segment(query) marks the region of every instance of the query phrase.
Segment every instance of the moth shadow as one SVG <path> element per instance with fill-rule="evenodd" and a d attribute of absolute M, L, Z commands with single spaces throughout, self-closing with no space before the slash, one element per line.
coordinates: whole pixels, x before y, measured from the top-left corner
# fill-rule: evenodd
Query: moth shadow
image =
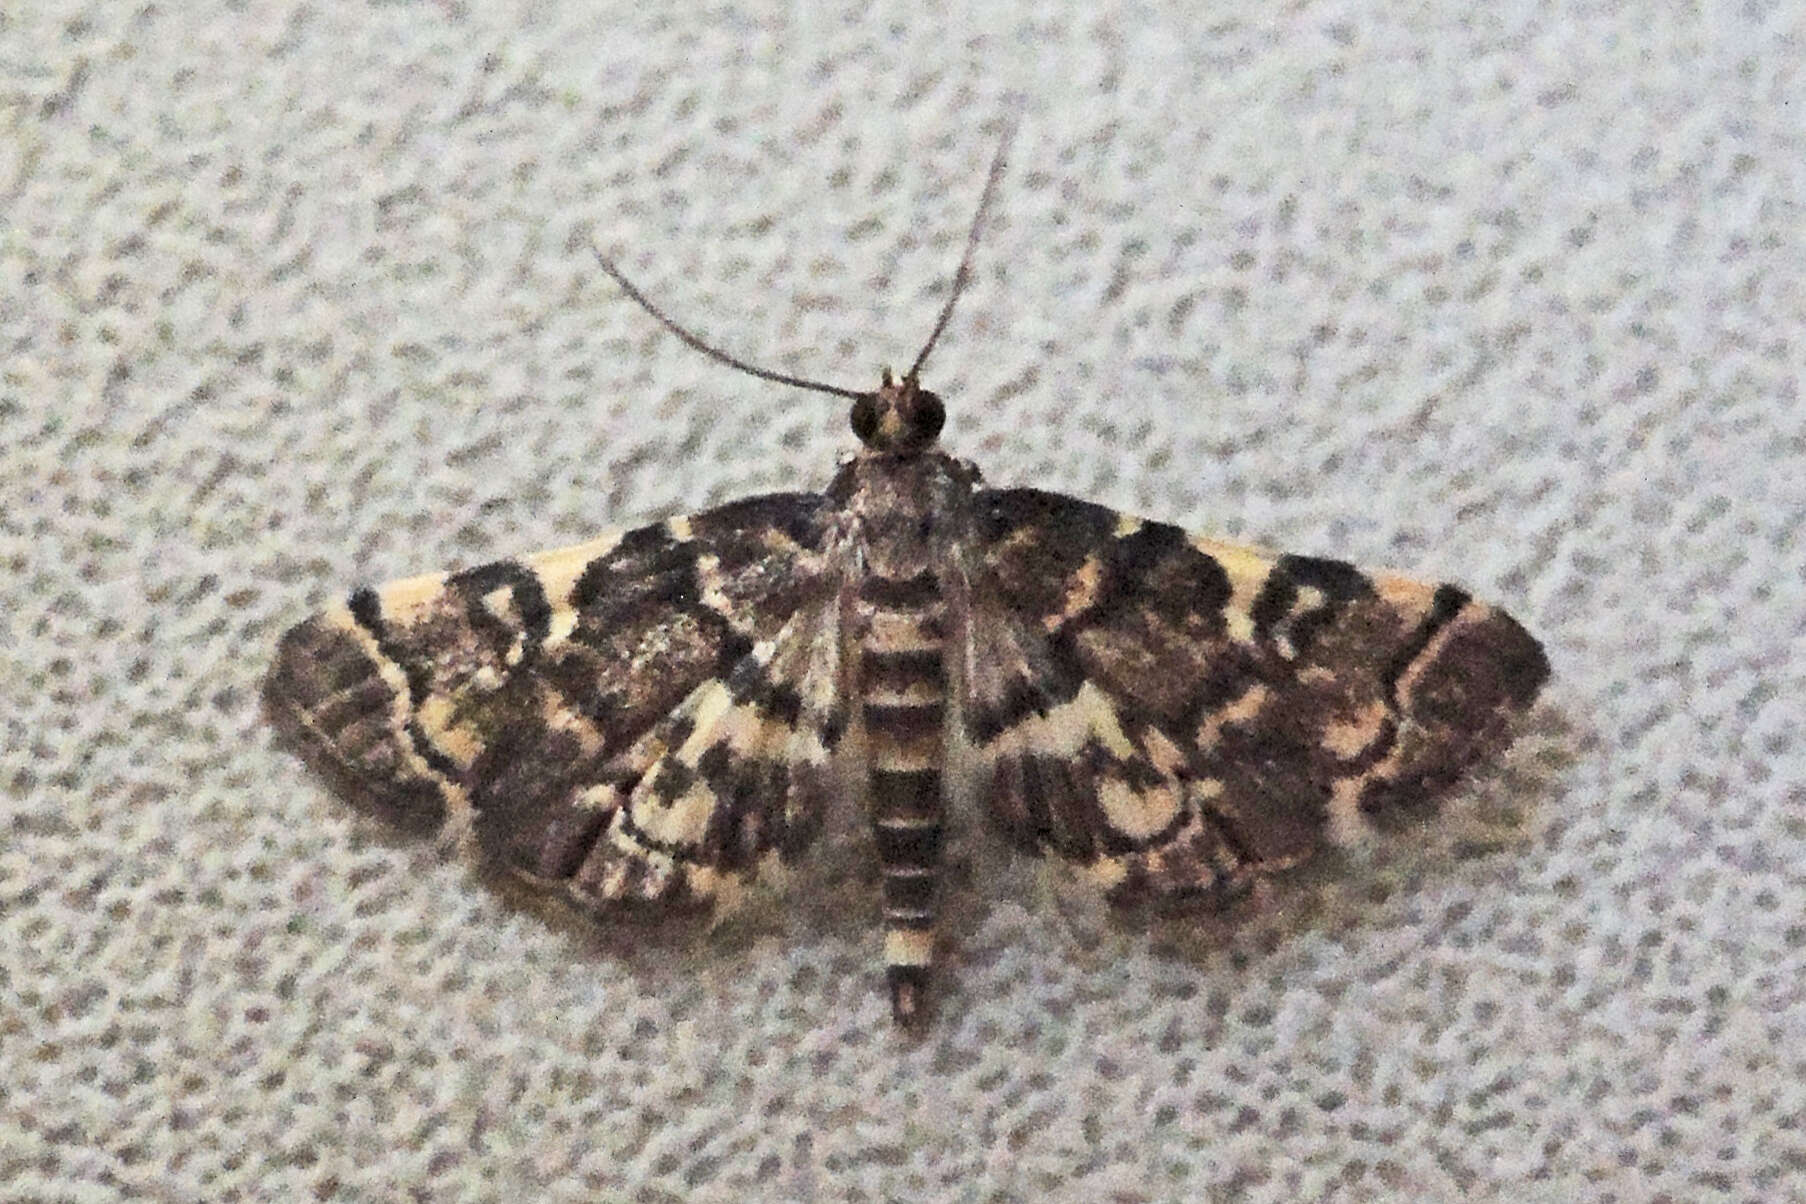
<path fill-rule="evenodd" d="M 478 859 L 469 866 L 470 877 L 512 912 L 531 917 L 563 935 L 587 956 L 607 959 L 639 971 L 652 971 L 697 948 L 709 934 L 711 926 L 708 914 L 700 909 L 649 905 L 620 904 L 604 909 L 586 908 L 560 891 L 526 881 L 493 862 Z"/>

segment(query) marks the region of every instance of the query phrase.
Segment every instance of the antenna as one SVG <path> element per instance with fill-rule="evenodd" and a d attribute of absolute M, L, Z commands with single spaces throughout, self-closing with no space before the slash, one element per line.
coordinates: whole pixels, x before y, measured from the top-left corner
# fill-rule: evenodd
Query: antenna
<path fill-rule="evenodd" d="M 856 400 L 873 395 L 760 367 L 709 343 L 668 316 L 639 289 L 608 256 L 592 243 L 591 248 L 604 272 L 612 278 L 631 299 L 686 345 L 710 358 L 749 375 L 780 384 Z M 947 298 L 930 335 L 905 377 L 906 382 L 915 383 L 921 368 L 949 322 L 956 304 L 971 278 L 971 264 L 1017 128 L 1017 116 L 1012 113 L 990 168 L 967 238 L 965 249 Z"/>
<path fill-rule="evenodd" d="M 869 394 L 758 367 L 706 342 L 668 316 L 642 293 L 619 269 L 614 263 L 592 244 L 592 249 L 602 268 L 632 299 L 685 344 L 713 359 L 752 376 L 777 383 L 853 399 L 864 397 Z"/>
<path fill-rule="evenodd" d="M 970 280 L 972 261 L 1006 161 L 1007 154 L 1016 132 L 1018 117 L 1013 113 L 1009 118 L 1003 135 L 990 167 L 984 188 L 968 233 L 965 250 L 951 286 L 950 293 L 940 312 L 933 330 L 904 379 L 913 382 L 948 323 L 956 304 Z"/>

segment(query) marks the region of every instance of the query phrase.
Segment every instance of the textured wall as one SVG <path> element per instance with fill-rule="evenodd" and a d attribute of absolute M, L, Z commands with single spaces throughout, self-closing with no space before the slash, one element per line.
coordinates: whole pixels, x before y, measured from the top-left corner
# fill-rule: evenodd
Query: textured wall
<path fill-rule="evenodd" d="M 1779 1199 L 1806 1191 L 1800 698 L 1806 679 L 1803 213 L 1806 161 L 1797 13 L 1753 3 L 1706 18 L 1639 5 L 1187 5 L 725 5 L 685 18 L 658 4 L 416 5 L 34 3 L 0 11 L 0 807 L 0 1196 L 7 1200 L 960 1199 Z M 277 633 L 347 586 L 552 545 L 758 489 L 823 484 L 849 441 L 839 403 L 734 377 L 663 337 L 594 267 L 592 238 L 710 337 L 786 369 L 865 387 L 881 362 L 905 363 L 934 314 L 1010 92 L 1026 96 L 1024 125 L 973 288 L 930 374 L 952 409 L 948 442 L 998 481 L 1046 484 L 1221 535 L 1457 580 L 1514 611 L 1546 641 L 1557 674 L 1513 754 L 1459 797 L 1451 822 L 1304 874 L 1227 932 L 1098 933 L 1088 913 L 1010 873 L 959 912 L 941 1022 L 913 1045 L 890 1032 L 872 930 L 801 905 L 696 947 L 544 922 L 425 847 L 391 841 L 271 746 L 255 693 Z"/>

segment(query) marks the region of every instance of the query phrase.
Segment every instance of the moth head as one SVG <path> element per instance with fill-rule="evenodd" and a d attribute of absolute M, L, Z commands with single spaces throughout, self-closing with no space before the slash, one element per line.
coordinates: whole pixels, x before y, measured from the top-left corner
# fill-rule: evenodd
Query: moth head
<path fill-rule="evenodd" d="M 913 370 L 900 380 L 893 379 L 890 369 L 883 370 L 881 387 L 874 393 L 862 394 L 856 398 L 850 416 L 852 429 L 863 445 L 873 453 L 900 456 L 918 455 L 933 448 L 946 419 L 944 405 L 937 395 L 921 388 Z"/>

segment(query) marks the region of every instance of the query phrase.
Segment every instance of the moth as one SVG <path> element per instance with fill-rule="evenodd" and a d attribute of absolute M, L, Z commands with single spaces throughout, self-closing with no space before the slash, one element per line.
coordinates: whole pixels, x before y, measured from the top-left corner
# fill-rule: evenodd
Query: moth
<path fill-rule="evenodd" d="M 604 269 L 634 301 L 693 348 L 758 378 L 846 398 L 858 447 L 824 491 L 760 495 L 550 552 L 359 589 L 284 635 L 264 687 L 271 718 L 350 799 L 411 830 L 450 832 L 496 866 L 591 910 L 726 909 L 760 876 L 806 856 L 833 808 L 861 808 L 868 818 L 882 898 L 884 960 L 893 1019 L 905 1025 L 926 1015 L 947 809 L 968 801 L 1015 850 L 1069 861 L 1116 905 L 1229 900 L 1326 843 L 1352 843 L 1377 821 L 1425 815 L 1468 766 L 1501 747 L 1550 672 L 1542 647 L 1516 620 L 1452 585 L 1425 584 L 1313 556 L 1266 554 L 1040 488 L 988 488 L 974 465 L 939 448 L 945 406 L 919 376 L 963 289 L 1005 158 L 999 149 L 938 322 L 909 371 L 866 392 L 764 370 L 716 349 L 670 320 L 598 251 Z"/>

